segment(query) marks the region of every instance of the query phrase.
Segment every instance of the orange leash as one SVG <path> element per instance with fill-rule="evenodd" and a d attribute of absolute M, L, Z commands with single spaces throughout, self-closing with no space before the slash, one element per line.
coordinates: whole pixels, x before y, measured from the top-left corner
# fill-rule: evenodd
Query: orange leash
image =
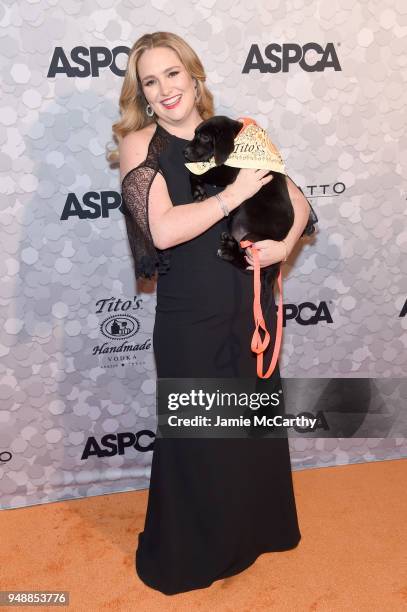
<path fill-rule="evenodd" d="M 277 315 L 277 321 L 276 338 L 271 362 L 269 368 L 265 374 L 263 374 L 263 354 L 270 342 L 270 335 L 267 330 L 262 311 L 260 298 L 261 294 L 260 265 L 259 263 L 258 252 L 251 240 L 242 240 L 239 245 L 243 248 L 249 247 L 253 256 L 254 264 L 254 295 L 253 308 L 255 327 L 251 343 L 251 350 L 257 354 L 257 375 L 261 378 L 269 378 L 274 370 L 277 362 L 282 340 L 283 314 L 282 277 L 281 266 L 277 278 L 279 290 L 279 299 Z M 265 334 L 262 341 L 258 327 L 261 327 Z"/>

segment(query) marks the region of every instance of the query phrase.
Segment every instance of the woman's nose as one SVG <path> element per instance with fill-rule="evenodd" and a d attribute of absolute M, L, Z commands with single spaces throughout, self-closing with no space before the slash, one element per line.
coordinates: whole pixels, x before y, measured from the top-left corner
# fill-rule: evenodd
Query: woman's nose
<path fill-rule="evenodd" d="M 169 89 L 168 91 L 166 87 L 163 83 L 159 85 L 160 99 L 164 99 L 169 97 L 171 96 L 171 92 Z"/>

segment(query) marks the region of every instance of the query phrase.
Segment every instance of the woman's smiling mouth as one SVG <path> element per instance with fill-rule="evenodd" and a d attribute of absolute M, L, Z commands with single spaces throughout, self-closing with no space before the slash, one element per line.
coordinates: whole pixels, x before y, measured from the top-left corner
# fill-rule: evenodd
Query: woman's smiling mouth
<path fill-rule="evenodd" d="M 178 95 L 168 99 L 168 102 L 161 102 L 162 105 L 166 108 L 173 108 L 178 105 L 179 102 L 182 96 L 182 94 L 180 94 Z"/>

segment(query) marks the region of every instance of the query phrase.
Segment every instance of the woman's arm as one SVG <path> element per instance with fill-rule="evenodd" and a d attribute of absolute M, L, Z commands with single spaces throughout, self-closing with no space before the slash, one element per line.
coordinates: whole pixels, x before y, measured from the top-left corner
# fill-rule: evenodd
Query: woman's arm
<path fill-rule="evenodd" d="M 193 202 L 176 206 L 172 204 L 164 177 L 158 171 L 152 181 L 148 193 L 139 195 L 134 203 L 130 193 L 127 204 L 137 224 L 137 208 L 144 203 L 137 201 L 148 197 L 148 223 L 155 247 L 162 250 L 166 249 L 196 237 L 223 218 L 224 214 L 217 199 L 213 196 L 207 198 L 201 202 Z M 128 172 L 136 167 L 146 159 L 149 143 L 153 134 L 149 127 L 127 134 L 119 143 L 120 165 L 120 173 L 122 182 Z M 222 193 L 222 197 L 229 211 L 233 210 L 246 198 L 240 195 L 234 185 L 230 185 Z M 148 177 L 143 180 L 143 190 L 148 181 Z M 129 180 L 137 180 L 136 174 Z"/>
<path fill-rule="evenodd" d="M 174 206 L 169 195 L 165 178 L 158 172 L 151 185 L 149 196 L 149 224 L 155 246 L 160 249 L 166 249 L 196 237 L 223 218 L 223 212 L 216 197 L 212 196 L 200 202 L 195 202 Z M 222 197 L 225 201 L 230 212 L 239 205 L 241 200 L 233 190 L 231 185 L 222 192 Z"/>
<path fill-rule="evenodd" d="M 153 240 L 154 246 L 160 250 L 165 250 L 196 237 L 223 218 L 224 213 L 219 201 L 214 195 L 199 202 L 194 202 L 173 206 L 165 179 L 158 171 L 149 181 L 152 170 L 143 166 L 142 160 L 146 159 L 151 133 L 145 128 L 125 136 L 119 144 L 120 164 L 120 172 L 122 179 L 122 192 L 126 192 L 125 198 L 126 206 L 133 216 L 134 223 L 143 226 L 145 240 L 148 240 L 148 228 Z M 224 206 L 231 212 L 247 199 L 256 193 L 264 185 L 273 179 L 273 175 L 262 169 L 240 169 L 235 181 L 224 189 L 220 196 Z M 129 180 L 125 178 L 131 169 L 136 171 L 129 175 Z"/>

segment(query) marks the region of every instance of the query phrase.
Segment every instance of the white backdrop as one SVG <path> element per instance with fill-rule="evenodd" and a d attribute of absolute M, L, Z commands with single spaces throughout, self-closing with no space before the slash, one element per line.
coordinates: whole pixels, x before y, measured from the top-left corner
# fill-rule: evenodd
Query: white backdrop
<path fill-rule="evenodd" d="M 407 384 L 397 382 L 406 372 L 406 254 L 407 248 L 405 170 L 407 155 L 405 120 L 407 6 L 400 0 L 345 0 L 326 2 L 311 0 L 237 2 L 212 0 L 135 2 L 101 0 L 87 3 L 7 0 L 0 9 L 3 94 L 0 113 L 2 221 L 0 298 L 2 326 L 0 345 L 0 489 L 3 508 L 147 487 L 155 428 L 155 374 L 152 345 L 155 303 L 154 285 L 136 289 L 122 212 L 118 169 L 107 165 L 104 148 L 111 139 L 111 125 L 118 117 L 118 99 L 129 47 L 144 33 L 163 29 L 183 36 L 202 58 L 218 114 L 251 116 L 268 131 L 285 159 L 287 170 L 312 203 L 319 217 L 319 232 L 302 243 L 285 267 L 284 296 L 286 317 L 280 367 L 293 399 L 301 401 L 308 379 L 325 379 L 331 386 L 338 379 L 364 379 L 353 396 L 357 405 L 367 385 L 375 401 L 399 410 L 406 404 Z M 400 436 L 382 439 L 291 439 L 292 469 L 403 457 L 407 455 L 405 442 Z"/>

